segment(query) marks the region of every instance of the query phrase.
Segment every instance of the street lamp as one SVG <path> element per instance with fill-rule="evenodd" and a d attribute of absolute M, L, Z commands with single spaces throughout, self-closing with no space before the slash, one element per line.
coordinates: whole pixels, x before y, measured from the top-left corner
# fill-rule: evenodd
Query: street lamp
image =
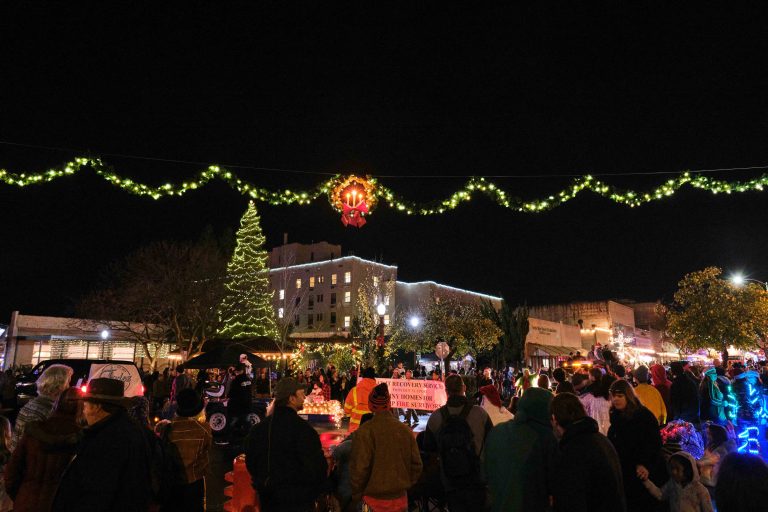
<path fill-rule="evenodd" d="M 100 335 L 102 339 L 103 340 L 107 340 L 109 337 L 109 331 L 105 329 L 101 331 Z"/>
<path fill-rule="evenodd" d="M 731 282 L 736 286 L 741 286 L 748 282 L 752 282 L 760 284 L 768 293 L 768 282 L 764 282 L 756 279 L 744 277 L 742 274 L 735 274 L 731 276 Z"/>
<path fill-rule="evenodd" d="M 415 329 L 419 327 L 421 321 L 419 317 L 417 316 L 414 316 L 410 317 L 409 322 L 410 326 Z"/>
<path fill-rule="evenodd" d="M 379 316 L 379 324 L 377 344 L 380 346 L 384 346 L 384 316 L 386 312 L 386 307 L 384 303 L 380 302 L 377 306 L 376 310 Z"/>

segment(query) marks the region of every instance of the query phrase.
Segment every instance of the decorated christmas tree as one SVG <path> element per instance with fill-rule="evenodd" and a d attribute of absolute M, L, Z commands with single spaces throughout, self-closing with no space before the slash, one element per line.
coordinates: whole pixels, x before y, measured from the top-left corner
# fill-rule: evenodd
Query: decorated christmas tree
<path fill-rule="evenodd" d="M 268 270 L 268 253 L 263 247 L 265 239 L 260 226 L 259 217 L 255 204 L 250 202 L 247 210 L 241 220 L 240 227 L 236 235 L 236 245 L 234 253 L 227 267 L 227 275 L 225 283 L 225 294 L 219 309 L 222 325 L 218 335 L 223 338 L 246 339 L 261 336 L 268 336 L 274 339 L 277 335 Z"/>

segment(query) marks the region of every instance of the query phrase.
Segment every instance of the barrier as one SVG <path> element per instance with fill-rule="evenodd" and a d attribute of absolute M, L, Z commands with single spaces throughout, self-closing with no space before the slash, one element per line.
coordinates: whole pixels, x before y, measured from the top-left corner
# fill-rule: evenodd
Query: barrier
<path fill-rule="evenodd" d="M 228 472 L 225 476 L 225 480 L 234 484 L 224 488 L 224 495 L 232 498 L 224 504 L 224 510 L 228 512 L 260 512 L 260 507 L 257 496 L 245 464 L 245 455 L 241 454 L 236 457 L 233 462 L 233 471 Z"/>

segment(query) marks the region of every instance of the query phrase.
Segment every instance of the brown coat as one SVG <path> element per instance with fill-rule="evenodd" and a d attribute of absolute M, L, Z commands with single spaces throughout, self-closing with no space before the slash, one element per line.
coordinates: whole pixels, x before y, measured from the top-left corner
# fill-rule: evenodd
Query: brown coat
<path fill-rule="evenodd" d="M 14 501 L 14 512 L 32 511 L 50 511 L 58 485 L 66 467 L 76 453 L 81 429 L 71 417 L 61 416 L 55 414 L 45 421 L 29 423 L 5 470 L 5 484 L 8 494 Z"/>
<path fill-rule="evenodd" d="M 393 499 L 401 496 L 417 482 L 422 472 L 422 461 L 413 432 L 390 413 L 381 412 L 375 414 L 374 418 L 360 427 L 353 438 L 350 460 L 350 482 L 353 499 L 358 500 L 365 496 L 382 499 Z"/>

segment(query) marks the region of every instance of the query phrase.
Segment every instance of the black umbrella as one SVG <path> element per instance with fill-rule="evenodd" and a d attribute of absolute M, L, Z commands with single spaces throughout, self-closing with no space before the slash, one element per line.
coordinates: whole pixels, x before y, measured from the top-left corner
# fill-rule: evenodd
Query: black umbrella
<path fill-rule="evenodd" d="M 245 354 L 251 364 L 255 368 L 270 368 L 270 363 L 263 359 L 251 353 L 248 346 L 238 343 L 231 343 L 227 345 L 221 345 L 211 350 L 191 359 L 182 364 L 186 368 L 195 369 L 222 368 L 235 365 L 240 362 L 240 358 L 241 354 Z"/>

